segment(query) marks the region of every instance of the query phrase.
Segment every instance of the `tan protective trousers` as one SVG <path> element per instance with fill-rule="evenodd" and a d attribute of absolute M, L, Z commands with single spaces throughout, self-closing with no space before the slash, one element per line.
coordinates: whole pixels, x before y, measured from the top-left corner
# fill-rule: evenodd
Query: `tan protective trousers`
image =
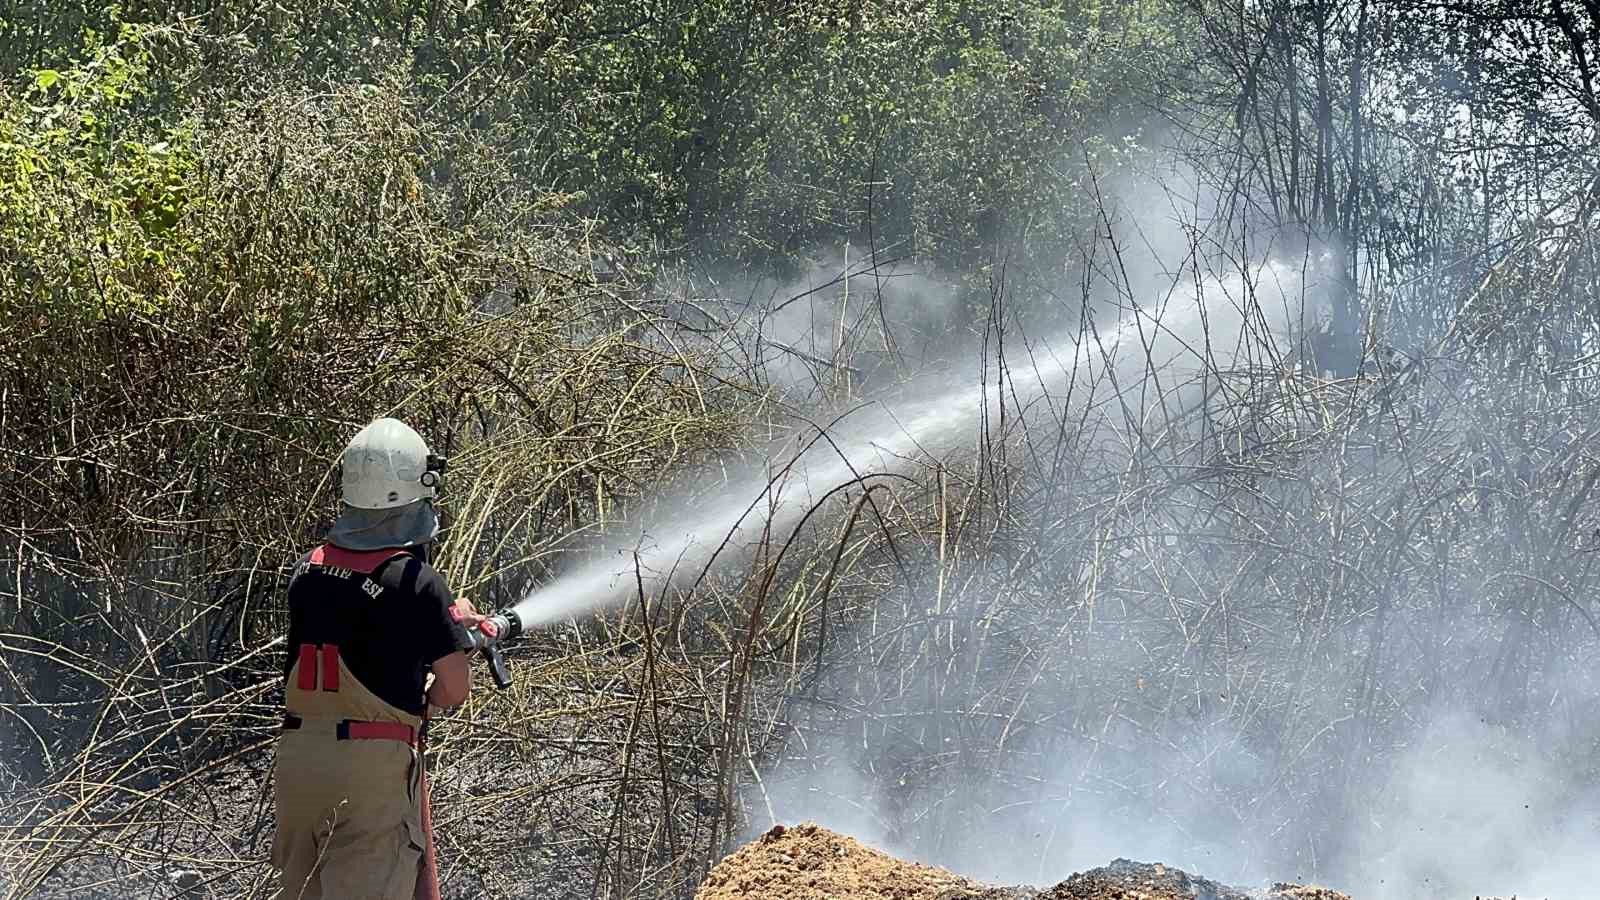
<path fill-rule="evenodd" d="M 412 900 L 426 839 L 421 826 L 421 761 L 412 745 L 396 740 L 337 740 L 339 719 L 397 722 L 419 728 L 420 720 L 388 705 L 362 687 L 340 661 L 336 692 L 297 689 L 299 662 L 289 674 L 287 696 L 289 712 L 302 720 L 300 728 L 283 731 L 277 743 L 275 788 L 277 807 L 277 826 L 271 861 L 282 870 L 278 900 Z"/>

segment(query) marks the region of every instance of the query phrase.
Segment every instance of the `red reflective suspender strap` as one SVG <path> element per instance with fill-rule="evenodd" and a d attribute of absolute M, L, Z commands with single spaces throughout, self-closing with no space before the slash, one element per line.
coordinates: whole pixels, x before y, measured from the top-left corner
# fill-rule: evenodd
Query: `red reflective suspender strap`
<path fill-rule="evenodd" d="M 315 647 L 308 643 L 301 643 L 299 651 L 297 686 L 300 691 L 315 691 L 317 687 L 317 660 Z"/>
<path fill-rule="evenodd" d="M 320 687 L 322 691 L 337 692 L 340 684 L 339 663 L 339 651 L 336 645 L 315 645 L 308 643 L 301 643 L 299 651 L 297 686 L 300 691 L 316 691 L 319 687 L 319 655 L 320 657 Z"/>
<path fill-rule="evenodd" d="M 336 723 L 335 736 L 337 740 L 390 740 L 409 744 L 420 747 L 418 732 L 410 726 L 396 722 L 364 721 L 346 719 Z M 305 727 L 305 721 L 302 717 L 290 714 L 285 716 L 282 726 L 284 730 L 299 730 Z"/>
<path fill-rule="evenodd" d="M 335 692 L 339 691 L 340 671 L 339 651 L 336 645 L 329 644 L 321 646 L 322 672 L 321 686 L 324 691 Z"/>

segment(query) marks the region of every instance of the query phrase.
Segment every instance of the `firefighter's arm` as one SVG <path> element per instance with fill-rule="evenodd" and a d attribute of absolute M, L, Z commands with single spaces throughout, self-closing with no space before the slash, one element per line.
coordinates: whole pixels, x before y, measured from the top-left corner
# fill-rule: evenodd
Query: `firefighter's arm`
<path fill-rule="evenodd" d="M 470 693 L 470 672 L 467 655 L 468 651 L 459 650 L 435 661 L 432 665 L 433 680 L 427 691 L 427 698 L 432 705 L 445 708 L 452 708 L 464 702 Z M 449 610 L 450 618 L 464 629 L 470 631 L 477 628 L 485 617 L 478 613 L 471 601 L 463 597 L 455 599 Z"/>
<path fill-rule="evenodd" d="M 427 699 L 435 707 L 452 708 L 458 706 L 466 700 L 470 692 L 470 674 L 466 652 L 456 651 L 438 659 L 432 665 L 433 680 L 427 691 Z"/>

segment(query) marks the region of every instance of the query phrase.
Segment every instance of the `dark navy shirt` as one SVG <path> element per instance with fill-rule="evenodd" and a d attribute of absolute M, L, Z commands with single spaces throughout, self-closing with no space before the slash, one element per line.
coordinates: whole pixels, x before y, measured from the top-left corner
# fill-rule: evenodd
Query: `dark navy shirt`
<path fill-rule="evenodd" d="M 472 647 L 467 631 L 450 617 L 451 593 L 438 573 L 428 564 L 410 555 L 396 555 L 371 567 L 371 563 L 388 551 L 357 553 L 330 548 L 321 565 L 314 564 L 310 553 L 297 562 L 288 590 L 289 616 L 288 653 L 284 668 L 286 676 L 299 657 L 301 644 L 335 645 L 348 670 L 361 684 L 388 704 L 415 715 L 422 715 L 426 709 L 425 680 L 432 663 L 450 653 Z"/>

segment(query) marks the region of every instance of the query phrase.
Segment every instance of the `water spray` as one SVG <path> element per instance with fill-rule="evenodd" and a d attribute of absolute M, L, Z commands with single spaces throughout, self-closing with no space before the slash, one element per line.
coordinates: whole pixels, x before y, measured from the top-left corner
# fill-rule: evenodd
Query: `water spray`
<path fill-rule="evenodd" d="M 720 559 L 728 559 L 777 530 L 798 526 L 807 513 L 842 487 L 893 475 L 919 455 L 950 448 L 940 439 L 968 435 L 967 426 L 987 403 L 1008 397 L 1024 405 L 1072 391 L 1074 408 L 1081 410 L 1096 398 L 1120 404 L 1122 415 L 1149 415 L 1151 403 L 1179 414 L 1206 402 L 1206 390 L 1189 385 L 1195 375 L 1233 368 L 1246 335 L 1286 351 L 1289 337 L 1306 324 L 1303 298 L 1289 296 L 1288 285 L 1300 285 L 1297 271 L 1269 263 L 1248 274 L 1204 282 L 1221 297 L 1209 299 L 1198 286 L 1184 301 L 1169 301 L 1158 311 L 1135 308 L 1105 332 L 1083 331 L 1067 338 L 1071 353 L 990 364 L 980 385 L 965 384 L 918 402 L 866 405 L 822 428 L 782 466 L 754 470 L 730 484 L 720 500 L 691 504 L 691 514 L 630 532 L 630 540 L 612 542 L 586 564 L 488 617 L 473 635 L 475 646 L 483 651 L 498 688 L 512 682 L 500 645 L 527 630 L 610 606 L 638 588 L 654 593 L 697 579 Z M 1268 291 L 1281 302 L 1266 305 L 1257 294 Z M 1105 385 L 1110 395 L 1096 394 Z"/>

